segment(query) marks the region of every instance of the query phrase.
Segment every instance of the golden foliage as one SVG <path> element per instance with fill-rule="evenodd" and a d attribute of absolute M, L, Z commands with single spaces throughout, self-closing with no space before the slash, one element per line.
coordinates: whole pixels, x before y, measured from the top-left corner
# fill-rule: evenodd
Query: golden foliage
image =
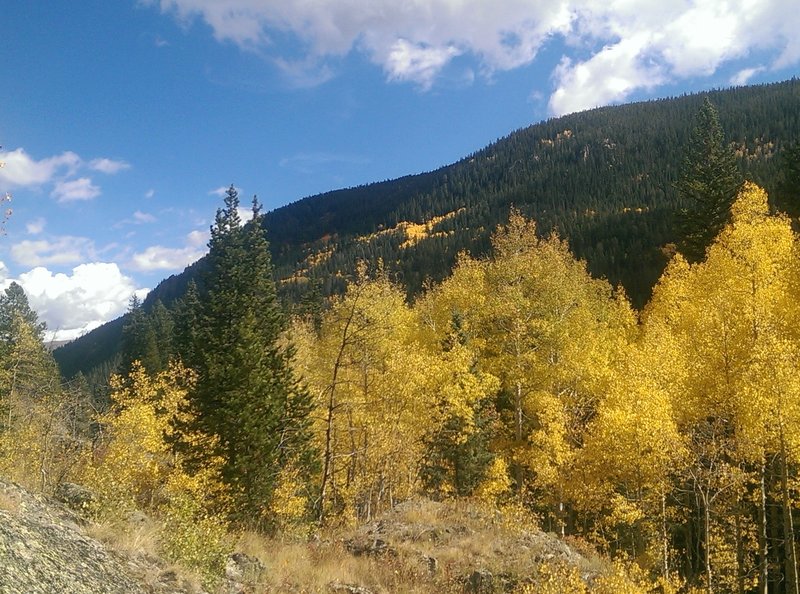
<path fill-rule="evenodd" d="M 83 482 L 97 493 L 96 514 L 102 518 L 120 517 L 135 509 L 143 509 L 163 519 L 161 542 L 164 553 L 170 558 L 198 571 L 209 582 L 220 574 L 230 545 L 225 514 L 228 498 L 220 477 L 221 459 L 204 456 L 205 466 L 193 465 L 181 451 L 212 451 L 215 438 L 185 429 L 193 418 L 187 396 L 194 384 L 194 373 L 174 361 L 167 370 L 151 378 L 139 363 L 135 362 L 128 377 L 113 376 L 112 381 L 112 408 L 98 418 L 102 428 L 100 443 L 84 471 Z"/>

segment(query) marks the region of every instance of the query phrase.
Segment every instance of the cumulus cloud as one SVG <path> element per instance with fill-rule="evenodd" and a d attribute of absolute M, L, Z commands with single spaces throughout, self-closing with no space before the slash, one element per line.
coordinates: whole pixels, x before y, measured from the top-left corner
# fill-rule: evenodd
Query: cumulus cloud
<path fill-rule="evenodd" d="M 124 161 L 108 159 L 109 158 L 96 158 L 89 162 L 89 168 L 93 170 L 112 175 L 117 173 L 120 171 L 131 168 L 130 164 Z"/>
<path fill-rule="evenodd" d="M 532 63 L 546 43 L 561 42 L 566 51 L 554 72 L 550 110 L 555 114 L 626 99 L 632 92 L 690 77 L 707 76 L 735 60 L 745 60 L 756 53 L 767 56 L 764 66 L 768 69 L 785 68 L 800 63 L 800 14 L 793 0 L 706 0 L 702 1 L 616 0 L 600 3 L 595 0 L 495 0 L 428 0 L 424 2 L 398 2 L 394 0 L 308 0 L 300 3 L 281 0 L 158 0 L 157 5 L 183 22 L 201 19 L 210 27 L 216 39 L 268 55 L 278 64 L 310 64 L 321 72 L 326 59 L 337 58 L 358 50 L 383 69 L 389 80 L 411 82 L 427 90 L 455 59 L 463 57 L 478 61 L 478 71 L 485 76 Z M 290 34 L 305 48 L 302 57 L 274 55 L 283 46 L 273 40 Z M 748 63 L 739 70 L 746 79 Z"/>
<path fill-rule="evenodd" d="M 82 177 L 73 180 L 57 182 L 51 194 L 60 203 L 66 202 L 90 200 L 100 195 L 101 191 L 99 187 L 93 184 L 92 180 L 86 177 Z"/>
<path fill-rule="evenodd" d="M 50 182 L 58 175 L 68 175 L 74 173 L 81 164 L 81 159 L 77 154 L 68 151 L 59 155 L 39 160 L 30 157 L 23 148 L 8 152 L 0 152 L 0 162 L 4 162 L 5 166 L 0 169 L 0 180 L 6 187 L 20 187 L 39 186 Z"/>
<path fill-rule="evenodd" d="M 136 210 L 133 215 L 133 221 L 138 224 L 155 222 L 157 220 L 155 216 L 149 213 Z"/>
<path fill-rule="evenodd" d="M 28 234 L 32 235 L 36 235 L 41 234 L 45 227 L 46 222 L 43 218 L 39 217 L 26 223 L 26 230 Z"/>
<path fill-rule="evenodd" d="M 742 86 L 747 84 L 752 77 L 765 70 L 763 67 L 755 67 L 751 68 L 745 68 L 738 72 L 733 76 L 729 80 L 730 84 L 736 86 Z"/>
<path fill-rule="evenodd" d="M 123 314 L 126 310 L 131 296 L 136 293 L 141 299 L 146 295 L 147 289 L 137 288 L 133 280 L 123 274 L 115 263 L 94 262 L 80 265 L 72 269 L 71 274 L 54 273 L 46 268 L 38 266 L 14 279 L 25 291 L 31 306 L 48 326 L 48 340 L 71 340 Z M 3 289 L 10 285 L 11 279 L 5 279 L 2 284 Z"/>
<path fill-rule="evenodd" d="M 148 247 L 144 251 L 135 253 L 131 258 L 130 265 L 132 269 L 143 272 L 164 271 L 179 271 L 202 257 L 206 253 L 207 232 L 193 231 L 186 236 L 184 246 L 179 248 L 171 248 L 158 245 Z"/>
<path fill-rule="evenodd" d="M 558 88 L 551 96 L 549 104 L 551 112 L 561 114 L 569 113 L 626 99 L 634 90 L 642 87 L 651 88 L 665 82 L 666 78 L 662 67 L 653 61 L 641 59 L 648 46 L 644 35 L 626 39 L 614 45 L 605 47 L 586 62 L 574 63 L 565 57 L 553 73 L 559 84 Z"/>
<path fill-rule="evenodd" d="M 61 236 L 49 239 L 33 240 L 25 240 L 11 246 L 11 255 L 15 262 L 23 266 L 68 265 L 96 258 L 96 253 L 93 241 L 87 238 L 70 236 Z"/>
<path fill-rule="evenodd" d="M 4 167 L 0 168 L 0 188 L 7 190 L 17 188 L 34 188 L 52 185 L 51 195 L 59 202 L 67 202 L 93 199 L 101 194 L 101 189 L 87 176 L 78 176 L 87 170 L 111 174 L 130 168 L 129 164 L 123 161 L 104 158 L 93 159 L 87 163 L 78 155 L 71 151 L 38 160 L 32 157 L 21 147 L 12 151 L 0 152 L 0 162 L 4 163 Z"/>
<path fill-rule="evenodd" d="M 417 82 L 422 88 L 427 89 L 431 87 L 436 76 L 451 59 L 462 52 L 454 46 L 442 47 L 431 47 L 420 44 L 416 44 L 404 39 L 398 39 L 391 47 L 384 66 L 390 79 L 395 80 Z"/>
<path fill-rule="evenodd" d="M 221 197 L 225 196 L 229 188 L 229 186 L 221 186 L 216 188 L 209 191 L 208 194 L 216 196 Z"/>

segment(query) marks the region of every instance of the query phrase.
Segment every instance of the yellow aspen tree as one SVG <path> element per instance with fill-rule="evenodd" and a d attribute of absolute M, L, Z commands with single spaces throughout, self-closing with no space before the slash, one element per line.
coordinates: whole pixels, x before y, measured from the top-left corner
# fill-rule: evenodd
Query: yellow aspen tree
<path fill-rule="evenodd" d="M 372 281 L 363 273 L 324 315 L 318 337 L 308 326 L 294 336 L 297 347 L 296 363 L 315 400 L 315 434 L 323 459 L 319 488 L 318 517 L 323 519 L 332 512 L 367 517 L 418 491 L 420 467 L 425 455 L 425 438 L 435 431 L 447 414 L 463 414 L 469 408 L 463 401 L 482 397 L 496 387 L 491 378 L 470 373 L 472 359 L 463 349 L 455 348 L 444 354 L 428 347 L 423 339 L 419 317 L 405 302 L 403 292 L 380 271 Z"/>
<path fill-rule="evenodd" d="M 194 373 L 174 361 L 166 370 L 151 378 L 140 364 L 135 362 L 129 375 L 111 377 L 112 408 L 97 418 L 102 431 L 98 446 L 85 471 L 85 480 L 97 492 L 105 512 L 137 509 L 154 509 L 174 495 L 186 493 L 210 504 L 224 505 L 227 497 L 219 479 L 221 460 L 211 459 L 209 464 L 198 468 L 191 467 L 190 459 L 180 452 L 210 448 L 214 439 L 194 431 L 184 430 L 194 417 L 187 400 L 194 383 Z"/>
<path fill-rule="evenodd" d="M 670 336 L 651 327 L 645 335 L 627 348 L 626 356 L 618 362 L 606 385 L 595 416 L 589 425 L 585 442 L 578 456 L 571 495 L 577 507 L 592 517 L 592 538 L 612 552 L 620 552 L 633 559 L 638 559 L 645 568 L 658 574 L 664 583 L 670 583 L 676 576 L 673 568 L 679 563 L 671 557 L 671 537 L 668 526 L 667 497 L 673 486 L 675 474 L 685 455 L 683 438 L 678 431 L 669 391 L 665 389 L 664 377 L 672 379 L 682 370 L 675 360 L 662 357 L 664 344 Z"/>
<path fill-rule="evenodd" d="M 690 266 L 677 255 L 655 290 L 652 302 L 645 313 L 645 325 L 659 324 L 667 328 L 682 351 L 686 372 L 685 381 L 673 383 L 673 404 L 679 428 L 686 438 L 690 461 L 684 469 L 686 480 L 698 501 L 702 517 L 702 579 L 706 593 L 719 587 L 743 591 L 750 587 L 748 576 L 754 573 L 758 593 L 767 592 L 769 546 L 766 503 L 769 487 L 765 472 L 769 457 L 778 456 L 785 470 L 790 450 L 785 439 L 788 427 L 796 427 L 791 406 L 792 388 L 780 371 L 795 355 L 797 316 L 793 296 L 797 286 L 797 243 L 787 218 L 769 213 L 766 192 L 747 182 L 732 208 L 732 221 L 711 244 L 705 261 Z M 793 530 L 789 524 L 782 530 L 787 541 L 785 571 L 791 593 L 796 591 Z M 749 567 L 746 536 L 749 531 L 757 534 L 757 568 Z M 757 521 L 755 527 L 744 510 L 749 486 L 754 483 Z M 788 493 L 783 491 L 784 517 L 791 523 Z M 664 357 L 674 356 L 665 350 Z"/>
<path fill-rule="evenodd" d="M 502 454 L 510 467 L 518 499 L 525 500 L 534 492 L 538 503 L 563 533 L 566 523 L 564 505 L 570 465 L 596 403 L 597 387 L 616 354 L 619 341 L 635 323 L 625 299 L 616 298 L 608 282 L 591 279 L 583 263 L 575 260 L 565 243 L 555 236 L 543 239 L 537 235 L 535 223 L 513 210 L 507 225 L 500 227 L 493 238 L 494 257 L 486 260 L 475 260 L 463 255 L 451 278 L 434 291 L 439 316 L 429 315 L 432 324 L 440 327 L 454 315 L 479 356 L 479 369 L 499 378 L 502 390 L 496 405 L 503 413 L 504 429 L 494 445 L 497 452 Z"/>
<path fill-rule="evenodd" d="M 423 363 L 413 342 L 414 317 L 401 292 L 382 273 L 374 282 L 361 275 L 343 298 L 335 303 L 323 318 L 319 338 L 310 345 L 298 340 L 298 361 L 308 361 L 302 373 L 315 399 L 316 436 L 323 456 L 322 475 L 319 482 L 318 514 L 321 520 L 332 511 L 365 518 L 391 504 L 392 499 L 409 495 L 415 475 L 413 463 L 419 456 L 418 435 L 426 420 L 420 401 Z"/>
<path fill-rule="evenodd" d="M 195 374 L 177 362 L 170 363 L 168 369 L 150 377 L 139 362 L 134 362 L 127 377 L 112 376 L 112 405 L 110 410 L 96 418 L 102 430 L 98 446 L 83 471 L 82 481 L 97 494 L 96 514 L 115 519 L 138 508 L 158 517 L 163 521 L 159 545 L 166 556 L 198 571 L 208 585 L 222 574 L 226 556 L 230 548 L 227 517 L 230 507 L 230 495 L 221 478 L 223 459 L 211 456 L 192 456 L 192 452 L 213 451 L 215 439 L 191 429 L 194 413 L 187 398 L 195 382 Z"/>

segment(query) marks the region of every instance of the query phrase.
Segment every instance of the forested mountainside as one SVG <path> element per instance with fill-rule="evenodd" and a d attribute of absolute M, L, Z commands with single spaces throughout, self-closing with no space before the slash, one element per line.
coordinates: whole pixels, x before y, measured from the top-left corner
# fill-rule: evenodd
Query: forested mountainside
<path fill-rule="evenodd" d="M 511 205 L 537 221 L 540 234 L 555 230 L 568 241 L 576 257 L 586 260 L 591 274 L 624 286 L 634 305 L 640 308 L 647 300 L 679 235 L 675 216 L 682 206 L 676 187 L 694 117 L 706 96 L 716 105 L 727 142 L 734 148 L 744 176 L 764 186 L 779 208 L 797 216 L 800 206 L 781 198 L 779 152 L 800 137 L 800 81 L 794 79 L 783 83 L 738 88 L 621 106 L 606 107 L 556 118 L 519 130 L 456 163 L 428 173 L 312 196 L 267 213 L 265 219 L 279 292 L 287 305 L 322 295 L 342 292 L 358 261 L 379 262 L 414 297 L 428 280 L 439 282 L 448 275 L 459 251 L 480 255 L 488 252 L 492 230 L 507 218 Z M 54 352 L 64 374 L 90 370 L 108 361 L 118 348 L 123 323 L 117 320 Z M 169 305 L 184 292 L 188 282 L 205 265 L 203 260 L 163 282 L 145 299 L 144 308 L 148 311 L 157 300 Z"/>

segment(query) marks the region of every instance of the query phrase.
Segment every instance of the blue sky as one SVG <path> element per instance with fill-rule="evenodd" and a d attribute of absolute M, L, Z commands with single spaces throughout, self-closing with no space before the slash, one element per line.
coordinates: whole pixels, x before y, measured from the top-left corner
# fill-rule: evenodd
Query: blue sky
<path fill-rule="evenodd" d="M 209 224 L 220 201 L 220 189 L 235 183 L 245 203 L 256 193 L 268 210 L 316 193 L 430 170 L 454 161 L 519 128 L 556 115 L 607 104 L 661 97 L 738 84 L 775 81 L 797 76 L 800 60 L 800 13 L 792 0 L 732 0 L 728 1 L 598 0 L 246 0 L 85 0 L 78 2 L 0 2 L 0 29 L 4 46 L 0 76 L 4 97 L 0 120 L 0 191 L 12 193 L 12 212 L 0 242 L 0 285 L 18 281 L 57 339 L 71 338 L 123 313 L 133 292 L 142 294 L 204 253 Z"/>

